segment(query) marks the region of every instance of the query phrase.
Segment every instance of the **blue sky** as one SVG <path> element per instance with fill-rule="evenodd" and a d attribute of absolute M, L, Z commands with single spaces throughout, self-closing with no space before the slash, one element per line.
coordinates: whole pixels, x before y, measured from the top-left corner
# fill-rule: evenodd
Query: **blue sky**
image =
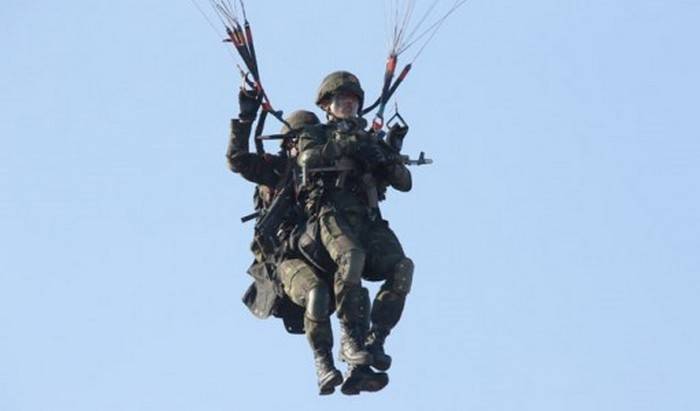
<path fill-rule="evenodd" d="M 53 2 L 4 0 L 0 12 L 0 140 L 0 411 L 307 409 L 506 410 L 697 410 L 700 285 L 700 130 L 698 126 L 700 3 L 689 1 L 605 1 L 469 2 L 444 25 L 396 96 L 401 111 L 412 127 L 404 148 L 411 153 L 426 151 L 436 164 L 414 170 L 414 189 L 408 194 L 392 193 L 382 208 L 417 267 L 404 318 L 387 343 L 394 360 L 390 385 L 379 394 L 318 398 L 310 351 L 304 338 L 286 334 L 277 320 L 255 320 L 239 301 L 245 287 L 252 227 L 239 224 L 239 217 L 251 211 L 252 186 L 227 170 L 224 158 L 229 118 L 236 114 L 235 95 L 239 82 L 232 58 L 189 1 Z M 254 27 L 262 78 L 275 106 L 286 111 L 312 107 L 315 90 L 324 75 L 339 68 L 356 72 L 371 97 L 379 91 L 387 49 L 382 2 L 248 1 L 248 15 Z"/>

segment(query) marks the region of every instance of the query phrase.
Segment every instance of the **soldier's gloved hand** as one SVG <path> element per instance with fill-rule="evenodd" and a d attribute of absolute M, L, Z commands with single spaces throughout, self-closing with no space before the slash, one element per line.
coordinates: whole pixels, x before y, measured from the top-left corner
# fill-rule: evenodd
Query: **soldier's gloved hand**
<path fill-rule="evenodd" d="M 384 152 L 378 144 L 374 143 L 364 143 L 366 144 L 361 144 L 355 154 L 356 158 L 365 164 L 368 169 L 374 169 L 387 163 L 387 158 Z"/>
<path fill-rule="evenodd" d="M 408 132 L 409 128 L 408 126 L 402 126 L 398 124 L 395 124 L 390 127 L 387 137 L 387 141 L 390 146 L 397 151 L 401 151 L 404 139 Z"/>
<path fill-rule="evenodd" d="M 262 96 L 255 90 L 248 90 L 244 88 L 241 88 L 238 96 L 240 112 L 238 118 L 244 122 L 252 122 L 256 116 L 262 100 Z"/>
<path fill-rule="evenodd" d="M 355 135 L 351 134 L 349 135 L 335 135 L 331 141 L 335 147 L 336 152 L 338 157 L 344 155 L 351 156 L 355 154 L 361 144 Z"/>

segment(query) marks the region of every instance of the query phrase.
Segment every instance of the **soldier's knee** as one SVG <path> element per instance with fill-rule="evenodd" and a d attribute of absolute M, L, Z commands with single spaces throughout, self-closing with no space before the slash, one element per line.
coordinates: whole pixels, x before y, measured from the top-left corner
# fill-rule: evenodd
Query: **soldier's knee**
<path fill-rule="evenodd" d="M 284 287 L 285 292 L 294 303 L 304 307 L 308 306 L 308 297 L 311 290 L 320 286 L 324 287 L 327 291 L 327 286 L 319 279 L 313 269 L 307 263 L 300 259 L 287 259 L 278 265 L 277 270 L 280 279 Z"/>
<path fill-rule="evenodd" d="M 408 258 L 404 258 L 395 266 L 392 281 L 392 290 L 400 294 L 408 294 L 410 291 L 412 283 L 414 268 L 414 264 L 412 260 Z"/>
<path fill-rule="evenodd" d="M 318 322 L 327 320 L 330 312 L 330 292 L 325 284 L 320 283 L 308 292 L 306 300 L 306 316 L 310 319 Z"/>
<path fill-rule="evenodd" d="M 294 259 L 288 259 L 283 261 L 277 266 L 277 270 L 279 277 L 283 284 L 286 290 L 289 292 L 294 288 L 298 279 L 299 275 L 303 270 L 304 266 L 305 265 L 298 260 Z"/>

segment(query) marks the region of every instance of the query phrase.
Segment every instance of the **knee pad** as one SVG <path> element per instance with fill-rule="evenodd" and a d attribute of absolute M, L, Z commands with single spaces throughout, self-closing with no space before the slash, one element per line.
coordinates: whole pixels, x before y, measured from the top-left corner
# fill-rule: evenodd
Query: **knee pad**
<path fill-rule="evenodd" d="M 405 295 L 409 293 L 411 288 L 414 269 L 414 265 L 411 259 L 407 258 L 404 258 L 395 266 L 392 281 L 391 288 L 394 292 Z"/>
<path fill-rule="evenodd" d="M 306 308 L 306 316 L 310 319 L 318 322 L 328 320 L 330 309 L 330 296 L 328 288 L 324 285 L 319 285 L 310 290 L 307 295 Z"/>

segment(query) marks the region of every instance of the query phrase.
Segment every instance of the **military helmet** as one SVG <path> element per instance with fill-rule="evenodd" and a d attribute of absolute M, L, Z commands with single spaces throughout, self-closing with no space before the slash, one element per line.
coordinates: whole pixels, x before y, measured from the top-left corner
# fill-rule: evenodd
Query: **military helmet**
<path fill-rule="evenodd" d="M 320 122 L 319 118 L 312 112 L 304 110 L 298 110 L 293 112 L 284 119 L 288 123 L 289 127 L 285 124 L 281 130 L 281 134 L 285 134 L 293 130 L 301 129 L 305 126 L 319 124 Z"/>
<path fill-rule="evenodd" d="M 346 71 L 336 71 L 325 77 L 322 82 L 317 93 L 316 104 L 320 107 L 325 103 L 335 94 L 339 92 L 348 92 L 356 95 L 359 99 L 359 108 L 362 109 L 364 100 L 364 92 L 357 77 L 351 73 Z"/>

